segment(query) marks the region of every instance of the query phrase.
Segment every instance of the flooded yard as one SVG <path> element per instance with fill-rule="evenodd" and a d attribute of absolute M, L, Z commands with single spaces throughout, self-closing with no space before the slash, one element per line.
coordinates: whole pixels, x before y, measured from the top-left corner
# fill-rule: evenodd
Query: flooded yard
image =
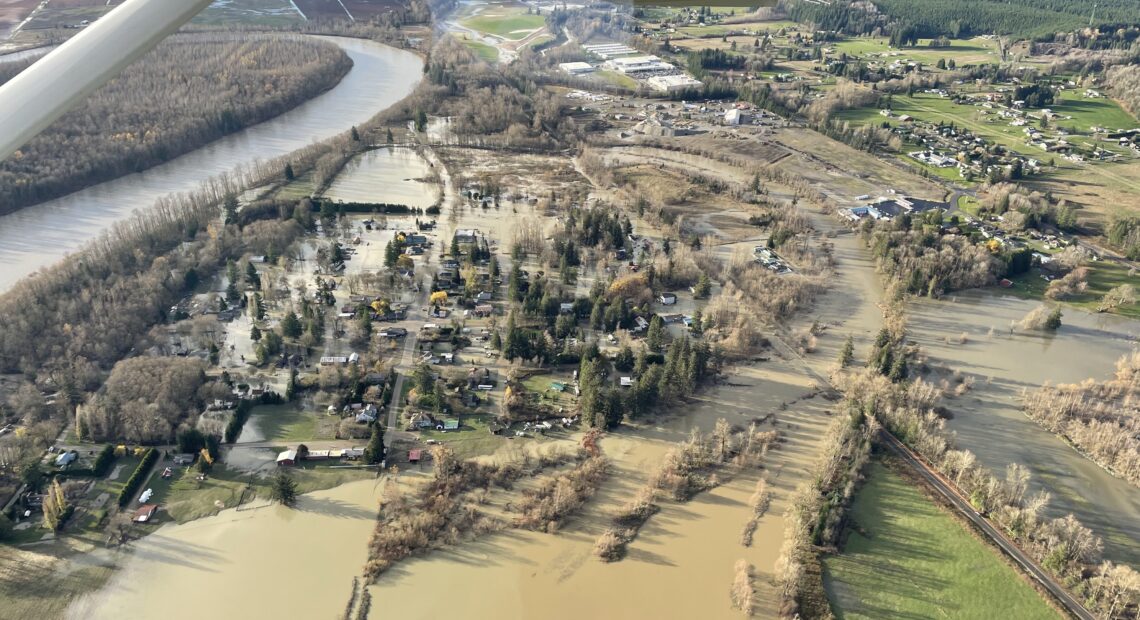
<path fill-rule="evenodd" d="M 104 589 L 73 602 L 66 617 L 88 619 L 138 617 L 144 608 L 171 619 L 199 619 L 204 613 L 221 617 L 265 618 L 290 616 L 331 617 L 349 601 L 353 576 L 358 575 L 366 554 L 366 542 L 373 525 L 379 488 L 376 481 L 358 481 L 300 497 L 296 509 L 260 504 L 180 525 L 170 525 L 139 541 L 121 558 L 122 566 Z"/>

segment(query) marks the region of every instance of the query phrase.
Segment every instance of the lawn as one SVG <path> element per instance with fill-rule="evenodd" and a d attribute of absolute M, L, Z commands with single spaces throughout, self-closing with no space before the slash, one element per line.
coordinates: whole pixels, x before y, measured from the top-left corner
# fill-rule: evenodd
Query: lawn
<path fill-rule="evenodd" d="M 520 40 L 526 37 L 532 31 L 545 26 L 545 17 L 541 15 L 528 14 L 519 9 L 506 9 L 505 11 L 486 14 L 479 14 L 463 21 L 462 25 L 470 29 L 512 40 Z"/>
<path fill-rule="evenodd" d="M 478 41 L 468 40 L 464 40 L 464 44 L 475 52 L 479 58 L 490 63 L 497 62 L 499 53 L 497 48 Z"/>
<path fill-rule="evenodd" d="M 1046 604 L 1023 577 L 1001 559 L 998 551 L 977 540 L 971 533 L 897 474 L 876 461 L 868 467 L 869 481 L 858 491 L 852 510 L 853 526 L 841 554 L 824 558 L 824 581 L 832 607 L 839 619 L 872 618 L 877 620 L 896 618 L 1000 618 L 1004 620 L 1058 618 L 1058 614 Z"/>
<path fill-rule="evenodd" d="M 312 411 L 307 411 L 294 402 L 278 405 L 259 405 L 253 409 L 247 424 L 253 424 L 265 441 L 280 441 L 287 444 L 314 439 L 332 439 L 335 432 L 333 418 L 320 420 L 329 417 Z"/>
<path fill-rule="evenodd" d="M 500 447 L 506 441 L 504 437 L 492 434 L 488 427 L 493 418 L 492 414 L 481 413 L 461 415 L 461 425 L 459 430 L 447 431 L 425 430 L 420 433 L 421 438 L 425 440 L 431 439 L 444 443 L 463 459 L 492 453 Z"/>
<path fill-rule="evenodd" d="M 316 190 L 316 185 L 310 172 L 302 175 L 284 185 L 277 190 L 275 197 L 284 200 L 297 200 L 310 197 Z"/>
<path fill-rule="evenodd" d="M 612 71 L 596 71 L 595 76 L 613 85 L 634 90 L 639 87 L 639 83 L 631 77 Z"/>

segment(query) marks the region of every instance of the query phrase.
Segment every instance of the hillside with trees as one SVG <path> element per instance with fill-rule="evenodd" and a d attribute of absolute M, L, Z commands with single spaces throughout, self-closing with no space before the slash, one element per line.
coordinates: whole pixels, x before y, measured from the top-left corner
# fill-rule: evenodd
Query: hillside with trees
<path fill-rule="evenodd" d="M 1001 2 L 989 0 L 944 0 L 936 3 L 919 0 L 876 0 L 872 2 L 815 3 L 798 0 L 786 0 L 783 4 L 789 17 L 797 21 L 814 23 L 819 30 L 835 30 L 852 34 L 872 34 L 877 30 L 882 34 L 904 30 L 913 35 L 903 39 L 931 38 L 939 36 L 966 37 L 988 34 L 1010 35 L 1018 37 L 1051 39 L 1055 33 L 1075 30 L 1088 26 L 1092 17 L 1093 25 L 1132 24 L 1138 21 L 1140 5 L 1136 0 L 1108 0 L 1096 2 L 1095 14 L 1093 0 L 1058 0 L 1045 6 L 1034 0 L 1010 0 Z"/>
<path fill-rule="evenodd" d="M 46 129 L 14 155 L 0 163 L 0 215 L 165 162 L 219 138 L 282 113 L 334 86 L 350 70 L 352 62 L 338 46 L 310 38 L 212 33 L 171 37 Z M 12 78 L 15 72 L 9 69 L 0 74 L 0 83 Z"/>

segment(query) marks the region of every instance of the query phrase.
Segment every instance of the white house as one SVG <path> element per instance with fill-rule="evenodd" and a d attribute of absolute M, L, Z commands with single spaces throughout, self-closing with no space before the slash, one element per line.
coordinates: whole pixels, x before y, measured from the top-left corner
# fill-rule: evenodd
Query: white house
<path fill-rule="evenodd" d="M 677 298 L 676 294 L 669 292 L 664 292 L 659 296 L 658 300 L 661 304 L 666 305 L 673 305 L 677 302 Z"/>

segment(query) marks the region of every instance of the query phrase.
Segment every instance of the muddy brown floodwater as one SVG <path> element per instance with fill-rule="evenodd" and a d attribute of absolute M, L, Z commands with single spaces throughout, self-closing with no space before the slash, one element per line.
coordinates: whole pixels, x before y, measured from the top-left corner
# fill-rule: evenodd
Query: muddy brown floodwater
<path fill-rule="evenodd" d="M 587 617 L 738 618 L 741 613 L 730 608 L 729 593 L 736 561 L 743 558 L 755 565 L 762 616 L 774 616 L 774 594 L 767 586 L 783 540 L 783 513 L 788 492 L 802 481 L 814 459 L 815 447 L 829 420 L 828 402 L 816 397 L 782 408 L 813 389 L 795 364 L 774 360 L 740 368 L 722 384 L 703 393 L 658 425 L 606 435 L 600 445 L 615 467 L 586 510 L 555 535 L 512 530 L 398 564 L 372 587 L 375 608 L 384 609 L 386 618 L 575 618 Z M 693 426 L 709 431 L 719 417 L 740 425 L 775 413 L 775 427 L 789 439 L 766 459 L 774 503 L 760 522 L 751 548 L 740 545 L 740 533 L 751 512 L 748 501 L 760 473 L 746 472 L 684 504 L 660 500 L 661 510 L 643 527 L 622 561 L 606 564 L 591 553 L 596 538 L 609 526 L 609 516 L 637 492 L 673 443 L 684 438 Z M 439 584 L 447 584 L 447 596 L 439 596 Z"/>
<path fill-rule="evenodd" d="M 121 558 L 122 567 L 102 590 L 79 598 L 68 610 L 68 619 L 132 618 L 155 615 L 170 619 L 307 617 L 331 618 L 348 603 L 354 576 L 359 574 L 366 557 L 366 541 L 374 523 L 375 511 L 381 489 L 377 481 L 361 481 L 301 496 L 295 510 L 274 505 L 221 512 L 217 515 L 180 525 L 169 525 L 135 543 Z"/>
<path fill-rule="evenodd" d="M 1052 493 L 1052 515 L 1072 513 L 1105 540 L 1105 558 L 1140 566 L 1140 491 L 1122 479 L 1116 478 L 1023 415 L 1019 406 L 1023 390 L 1034 390 L 1046 383 L 1075 383 L 1087 378 L 1104 379 L 1112 375 L 1117 358 L 1133 350 L 1140 323 L 1120 317 L 1065 308 L 1062 327 L 1054 334 L 1010 330 L 1010 321 L 1018 321 L 1039 303 L 988 291 L 972 291 L 944 301 L 917 300 L 909 305 L 909 336 L 923 347 L 933 365 L 944 365 L 976 380 L 969 394 L 943 402 L 954 416 L 946 426 L 957 434 L 959 446 L 970 450 L 1001 478 L 1007 465 L 1016 462 L 1031 468 L 1036 486 Z M 959 344 L 962 333 L 966 335 L 965 343 Z"/>

